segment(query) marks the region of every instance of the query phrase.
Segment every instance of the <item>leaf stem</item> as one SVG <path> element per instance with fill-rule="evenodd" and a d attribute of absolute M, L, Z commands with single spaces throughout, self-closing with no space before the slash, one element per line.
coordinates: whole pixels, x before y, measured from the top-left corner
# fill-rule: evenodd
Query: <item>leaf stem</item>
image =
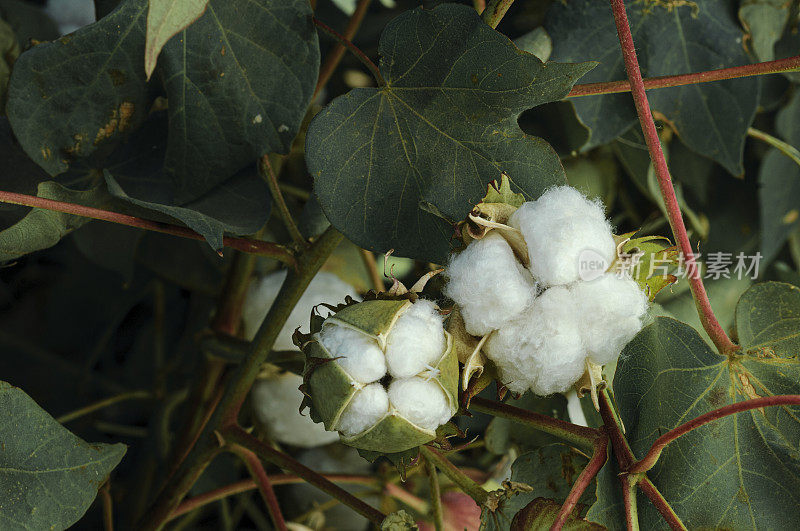
<path fill-rule="evenodd" d="M 269 154 L 266 154 L 261 157 L 258 167 L 260 172 L 265 179 L 269 187 L 270 192 L 293 242 L 301 248 L 306 247 L 308 243 L 300 231 L 289 210 L 279 186 L 277 178 L 269 159 Z"/>
<path fill-rule="evenodd" d="M 485 23 L 491 27 L 496 28 L 510 7 L 514 0 L 489 0 L 485 8 L 482 13 L 482 17 Z"/>
<path fill-rule="evenodd" d="M 119 224 L 200 241 L 205 241 L 204 237 L 198 233 L 186 227 L 155 221 L 92 207 L 6 191 L 0 191 L 0 203 L 7 203 L 60 212 Z M 293 266 L 296 262 L 293 253 L 288 249 L 278 244 L 246 238 L 234 237 L 223 237 L 223 246 L 238 250 L 243 252 L 272 258 Z"/>
<path fill-rule="evenodd" d="M 456 467 L 443 455 L 433 448 L 427 445 L 421 445 L 420 452 L 427 462 L 432 463 L 465 493 L 469 495 L 481 508 L 488 499 L 489 494 L 486 490 Z"/>
<path fill-rule="evenodd" d="M 639 487 L 650 500 L 665 520 L 673 530 L 681 530 L 685 531 L 687 529 L 673 509 L 649 478 L 643 476 L 638 483 Z"/>
<path fill-rule="evenodd" d="M 727 335 L 714 314 L 700 275 L 696 274 L 696 261 L 683 219 L 652 115 L 646 93 L 623 0 L 610 0 L 628 77 L 632 90 L 632 94 L 639 119 L 652 160 L 672 231 L 689 270 L 688 279 L 702 325 L 722 355 L 729 355 L 738 348 Z"/>
<path fill-rule="evenodd" d="M 55 419 L 60 423 L 63 424 L 71 421 L 96 411 L 126 400 L 143 399 L 149 399 L 153 397 L 151 392 L 143 390 L 128 392 L 113 396 L 107 398 L 65 414 Z"/>
<path fill-rule="evenodd" d="M 334 47 L 327 55 L 321 67 L 316 87 L 314 93 L 314 98 L 325 87 L 341 61 L 344 55 L 346 49 L 346 45 L 340 41 Z M 359 0 L 354 10 L 342 35 L 343 38 L 351 42 L 359 29 L 370 4 L 372 0 Z"/>
<path fill-rule="evenodd" d="M 374 253 L 365 249 L 360 249 L 361 256 L 375 290 L 379 292 L 384 290 L 385 288 L 384 282 L 378 269 Z"/>
<path fill-rule="evenodd" d="M 236 445 L 232 445 L 228 448 L 243 460 L 251 476 L 257 485 L 263 500 L 264 501 L 275 528 L 279 531 L 288 531 L 287 526 L 282 514 L 279 503 L 276 496 L 271 482 L 261 462 L 253 452 L 242 446 Z"/>
<path fill-rule="evenodd" d="M 751 127 L 748 129 L 747 134 L 752 137 L 763 141 L 769 144 L 779 150 L 783 154 L 800 166 L 800 152 L 793 146 L 767 133 Z"/>
<path fill-rule="evenodd" d="M 315 25 L 327 34 L 336 40 L 349 51 L 354 54 L 371 73 L 375 79 L 379 86 L 385 86 L 386 82 L 383 77 L 379 69 L 369 58 L 366 54 L 357 47 L 347 38 L 340 34 L 330 27 L 314 17 L 313 21 Z"/>
<path fill-rule="evenodd" d="M 609 437 L 604 434 L 596 439 L 592 456 L 586 466 L 582 471 L 573 485 L 556 519 L 550 529 L 550 531 L 560 531 L 564 525 L 577 504 L 578 501 L 602 467 L 604 466 L 608 458 L 608 453 Z"/>
<path fill-rule="evenodd" d="M 114 531 L 113 506 L 113 501 L 110 492 L 110 481 L 107 479 L 100 489 L 100 495 L 102 500 L 103 516 L 103 523 L 104 531 Z"/>
<path fill-rule="evenodd" d="M 647 90 L 687 85 L 753 76 L 780 73 L 800 69 L 800 55 L 789 58 L 740 66 L 679 75 L 661 76 L 643 79 L 644 86 Z M 578 97 L 628 92 L 631 91 L 631 83 L 627 80 L 581 84 L 575 85 L 566 97 Z"/>
<path fill-rule="evenodd" d="M 741 412 L 765 407 L 776 406 L 800 405 L 800 395 L 776 395 L 737 402 L 709 412 L 699 416 L 673 429 L 659 437 L 653 444 L 645 457 L 633 465 L 630 469 L 630 473 L 636 474 L 648 471 L 654 466 L 665 447 L 676 439 L 697 428 L 721 418 Z"/>
<path fill-rule="evenodd" d="M 435 464 L 426 458 L 424 458 L 424 465 L 425 471 L 428 477 L 430 487 L 431 515 L 433 519 L 435 531 L 444 531 L 444 520 L 442 503 L 441 498 L 441 491 Z"/>
<path fill-rule="evenodd" d="M 496 416 L 510 419 L 527 425 L 544 432 L 561 438 L 580 448 L 592 450 L 597 439 L 601 436 L 601 432 L 596 429 L 577 425 L 561 420 L 506 404 L 492 401 L 479 397 L 473 397 L 470 403 L 470 409 Z"/>
<path fill-rule="evenodd" d="M 636 492 L 636 483 L 631 476 L 624 475 L 619 477 L 622 487 L 623 503 L 625 511 L 626 527 L 627 531 L 639 531 L 638 512 L 638 506 Z"/>
<path fill-rule="evenodd" d="M 627 472 L 635 459 L 634 455 L 629 445 L 622 432 L 620 420 L 617 415 L 612 403 L 612 399 L 608 388 L 604 388 L 600 392 L 598 397 L 600 408 L 599 412 L 604 423 L 605 430 L 609 437 L 614 454 L 623 472 Z"/>

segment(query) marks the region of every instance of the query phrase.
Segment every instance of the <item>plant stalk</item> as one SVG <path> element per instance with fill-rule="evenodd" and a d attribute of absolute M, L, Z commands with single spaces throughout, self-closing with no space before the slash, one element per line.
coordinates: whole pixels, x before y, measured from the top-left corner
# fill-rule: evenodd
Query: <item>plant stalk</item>
<path fill-rule="evenodd" d="M 334 47 L 327 56 L 321 67 L 316 87 L 314 93 L 314 98 L 326 86 L 342 59 L 346 50 L 346 45 L 340 41 Z M 352 42 L 368 10 L 371 0 L 359 0 L 353 13 L 350 18 L 342 36 L 346 40 Z"/>
<path fill-rule="evenodd" d="M 469 495 L 479 506 L 483 507 L 484 503 L 488 500 L 489 493 L 477 483 L 466 475 L 454 465 L 442 454 L 428 445 L 421 445 L 420 452 L 427 462 L 432 463 L 465 493 Z"/>
<path fill-rule="evenodd" d="M 367 55 L 356 46 L 347 38 L 336 31 L 324 23 L 315 18 L 312 20 L 316 26 L 337 41 L 349 51 L 354 54 L 371 73 L 379 86 L 385 86 L 386 82 L 383 77 L 378 67 L 371 61 Z"/>
<path fill-rule="evenodd" d="M 485 8 L 482 13 L 482 17 L 485 23 L 493 28 L 496 28 L 510 7 L 514 0 L 489 0 Z"/>
<path fill-rule="evenodd" d="M 255 482 L 266 506 L 274 527 L 279 531 L 289 531 L 281 511 L 280 506 L 274 491 L 273 486 L 261 462 L 253 452 L 239 445 L 231 445 L 229 449 L 243 460 L 251 476 Z"/>
<path fill-rule="evenodd" d="M 426 474 L 428 477 L 430 489 L 431 511 L 430 515 L 433 519 L 435 531 L 444 531 L 444 519 L 441 495 L 441 491 L 435 464 L 427 459 L 424 459 L 424 466 Z"/>
<path fill-rule="evenodd" d="M 258 167 L 260 172 L 267 182 L 272 197 L 278 209 L 285 226 L 292 240 L 298 247 L 303 248 L 309 244 L 303 236 L 289 210 L 279 186 L 277 178 L 269 159 L 269 153 L 261 157 Z"/>

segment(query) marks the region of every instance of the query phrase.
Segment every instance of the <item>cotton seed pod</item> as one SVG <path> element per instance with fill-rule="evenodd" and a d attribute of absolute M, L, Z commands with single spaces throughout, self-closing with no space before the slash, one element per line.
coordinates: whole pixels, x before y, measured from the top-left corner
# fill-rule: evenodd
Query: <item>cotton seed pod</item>
<path fill-rule="evenodd" d="M 338 431 L 342 442 L 357 448 L 385 453 L 401 452 L 431 441 L 436 437 L 436 429 L 447 422 L 457 411 L 458 362 L 451 335 L 445 331 L 437 307 L 412 293 L 399 299 L 388 298 L 369 300 L 336 308 L 337 312 L 323 320 L 312 317 L 312 333 L 307 336 L 298 335 L 297 340 L 307 358 L 304 376 L 305 405 L 310 405 L 312 418 L 330 431 Z M 384 356 L 376 360 L 375 352 Z"/>

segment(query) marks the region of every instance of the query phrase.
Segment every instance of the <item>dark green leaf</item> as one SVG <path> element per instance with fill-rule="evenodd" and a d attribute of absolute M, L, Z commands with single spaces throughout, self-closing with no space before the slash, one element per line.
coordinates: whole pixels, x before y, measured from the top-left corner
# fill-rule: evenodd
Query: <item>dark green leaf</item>
<path fill-rule="evenodd" d="M 536 498 L 527 505 L 515 516 L 511 527 L 512 531 L 536 531 L 550 528 L 559 514 L 561 508 L 561 504 L 549 499 L 541 498 Z M 560 529 L 568 531 L 601 531 L 607 528 L 598 524 L 584 520 L 573 514 L 569 516 Z"/>
<path fill-rule="evenodd" d="M 551 147 L 540 139 L 523 134 L 516 119 L 524 109 L 562 98 L 592 65 L 542 64 L 537 58 L 516 48 L 508 39 L 485 25 L 472 7 L 444 4 L 432 10 L 417 9 L 405 12 L 388 24 L 380 40 L 381 71 L 388 85 L 377 88 L 360 88 L 336 99 L 314 118 L 307 134 L 306 157 L 320 202 L 330 222 L 361 247 L 384 252 L 393 247 L 398 255 L 444 263 L 449 250 L 453 222 L 461 220 L 485 194 L 487 184 L 506 170 L 514 187 L 528 198 L 536 198 L 548 186 L 565 181 L 563 169 Z"/>
<path fill-rule="evenodd" d="M 760 61 L 770 61 L 774 59 L 774 45 L 780 39 L 789 16 L 789 10 L 791 3 L 784 0 L 744 0 L 739 8 L 738 15 L 750 38 L 753 51 Z"/>
<path fill-rule="evenodd" d="M 0 0 L 0 15 L 13 29 L 17 37 L 20 46 L 24 48 L 28 46 L 31 39 L 35 39 L 40 41 L 57 39 L 60 34 L 57 26 L 41 8 L 23 0 Z"/>
<path fill-rule="evenodd" d="M 741 65 L 749 62 L 742 46 L 742 33 L 727 0 L 706 0 L 694 3 L 629 2 L 627 10 L 643 74 L 647 77 L 688 73 Z M 717 161 L 733 174 L 743 174 L 742 157 L 745 136 L 755 114 L 758 100 L 758 80 L 754 78 L 742 79 L 662 89 L 648 93 L 651 109 L 663 114 L 690 148 Z M 585 78 L 586 83 L 625 79 L 626 75 L 611 9 L 607 3 L 590 0 L 554 2 L 546 26 L 554 42 L 552 60 L 563 61 L 597 60 L 602 64 Z M 581 121 L 591 129 L 591 136 L 584 149 L 604 144 L 619 136 L 637 122 L 630 94 L 577 97 L 572 100 Z"/>
<path fill-rule="evenodd" d="M 149 0 L 145 57 L 145 73 L 149 79 L 155 68 L 158 56 L 166 42 L 176 34 L 184 29 L 200 17 L 207 7 L 208 0 Z"/>
<path fill-rule="evenodd" d="M 741 297 L 736 309 L 736 328 L 740 345 L 750 355 L 762 357 L 792 358 L 796 359 L 800 353 L 800 289 L 793 285 L 775 282 L 756 284 Z"/>
<path fill-rule="evenodd" d="M 94 499 L 100 486 L 120 461 L 126 450 L 124 445 L 88 444 L 71 433 L 45 412 L 23 391 L 5 382 L 0 382 L 0 409 L 3 413 L 3 421 L 0 425 L 0 506 L 0 527 L 7 529 L 39 530 L 44 529 L 62 530 L 68 528 L 82 516 Z"/>
<path fill-rule="evenodd" d="M 6 95 L 9 79 L 13 64 L 20 52 L 19 44 L 11 26 L 0 17 L 0 114 L 4 114 Z"/>

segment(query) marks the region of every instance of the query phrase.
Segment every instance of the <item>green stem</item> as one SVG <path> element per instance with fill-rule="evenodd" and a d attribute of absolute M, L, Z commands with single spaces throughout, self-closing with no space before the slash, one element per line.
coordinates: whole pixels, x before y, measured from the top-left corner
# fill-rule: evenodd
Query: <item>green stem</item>
<path fill-rule="evenodd" d="M 442 454 L 428 445 L 422 445 L 420 449 L 421 454 L 427 461 L 432 463 L 465 493 L 469 495 L 479 506 L 483 507 L 484 503 L 488 500 L 489 493 L 477 483 L 466 475 L 454 465 Z"/>
<path fill-rule="evenodd" d="M 63 424 L 71 421 L 96 411 L 110 406 L 123 401 L 137 399 L 149 399 L 153 397 L 151 392 L 142 390 L 129 392 L 110 397 L 84 407 L 65 414 L 55 419 L 59 422 Z"/>
<path fill-rule="evenodd" d="M 793 161 L 800 167 L 800 151 L 791 145 L 775 137 L 764 132 L 751 127 L 748 129 L 747 134 L 752 137 L 763 141 L 778 149 L 782 153 Z"/>
<path fill-rule="evenodd" d="M 300 231 L 288 208 L 278 183 L 277 177 L 273 169 L 269 159 L 269 154 L 261 156 L 259 167 L 260 172 L 265 179 L 269 187 L 270 192 L 282 218 L 285 226 L 293 242 L 301 248 L 307 246 L 307 242 Z"/>
<path fill-rule="evenodd" d="M 425 471 L 428 477 L 430 488 L 431 514 L 434 523 L 435 531 L 444 531 L 444 518 L 441 497 L 441 491 L 438 476 L 434 463 L 425 458 L 424 463 Z"/>
<path fill-rule="evenodd" d="M 485 23 L 491 27 L 496 28 L 510 7 L 514 0 L 490 0 L 486 6 L 482 13 L 482 17 Z"/>
<path fill-rule="evenodd" d="M 624 475 L 619 478 L 621 483 L 626 521 L 626 529 L 629 531 L 639 531 L 638 512 L 638 506 L 636 492 L 636 481 L 630 476 Z"/>

